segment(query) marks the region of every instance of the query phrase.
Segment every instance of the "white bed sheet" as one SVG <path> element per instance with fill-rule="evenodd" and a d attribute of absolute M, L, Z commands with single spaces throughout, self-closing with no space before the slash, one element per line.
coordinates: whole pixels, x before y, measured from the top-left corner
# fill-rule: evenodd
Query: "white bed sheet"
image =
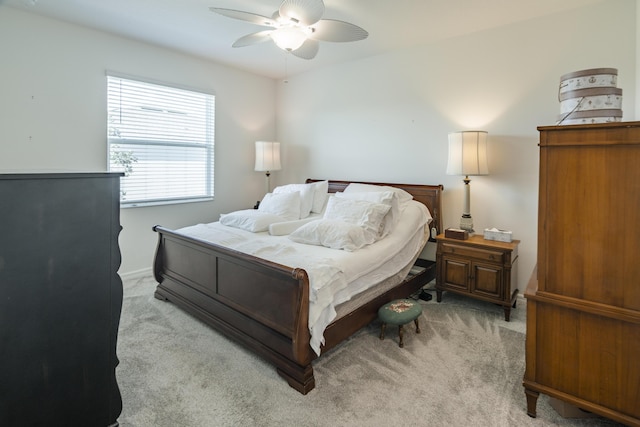
<path fill-rule="evenodd" d="M 181 233 L 198 239 L 211 242 L 293 268 L 303 268 L 309 276 L 310 288 L 309 328 L 311 336 L 311 347 L 320 356 L 320 346 L 324 343 L 323 333 L 326 327 L 336 316 L 335 307 L 378 282 L 367 279 L 374 277 L 378 274 L 375 270 L 382 269 L 380 275 L 381 280 L 400 271 L 422 248 L 425 227 L 431 218 L 429 211 L 423 204 L 412 200 L 403 211 L 396 229 L 389 235 L 375 243 L 353 252 L 345 251 L 293 242 L 286 236 L 270 236 L 268 232 L 254 233 L 222 225 L 218 222 L 195 225 L 176 230 Z M 366 275 L 367 280 L 359 280 Z"/>

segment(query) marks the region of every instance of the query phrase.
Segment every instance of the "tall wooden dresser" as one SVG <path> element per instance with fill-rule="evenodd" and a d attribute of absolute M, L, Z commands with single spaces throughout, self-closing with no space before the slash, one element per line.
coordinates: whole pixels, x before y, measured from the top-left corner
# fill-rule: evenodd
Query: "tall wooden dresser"
<path fill-rule="evenodd" d="M 523 382 L 527 399 L 528 414 L 535 418 L 538 393 L 543 393 L 583 409 L 632 426 L 640 426 L 640 121 L 603 124 L 540 127 L 540 168 L 537 272 L 532 277 L 525 292 L 527 303 L 526 368 Z"/>
<path fill-rule="evenodd" d="M 114 373 L 117 365 L 116 344 L 122 301 L 122 283 L 117 273 L 120 263 L 118 236 L 120 232 L 119 211 L 120 174 L 98 173 L 57 174 L 0 174 L 0 425 L 4 427 L 21 426 L 115 426 L 123 405 Z"/>

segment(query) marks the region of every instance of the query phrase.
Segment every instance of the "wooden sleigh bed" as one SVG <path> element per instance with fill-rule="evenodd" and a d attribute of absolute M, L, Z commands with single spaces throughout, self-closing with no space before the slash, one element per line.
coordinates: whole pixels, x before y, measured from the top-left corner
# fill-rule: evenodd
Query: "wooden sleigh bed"
<path fill-rule="evenodd" d="M 159 238 L 154 261 L 154 274 L 158 284 L 155 294 L 156 298 L 170 301 L 232 339 L 244 345 L 276 366 L 278 373 L 294 388 L 304 395 L 315 387 L 312 362 L 317 356 L 310 346 L 310 332 L 308 327 L 309 307 L 309 279 L 306 270 L 285 266 L 204 241 L 192 238 L 159 226 L 154 226 Z M 415 263 L 424 268 L 420 273 L 410 275 L 399 284 L 329 324 L 324 333 L 325 343 L 322 347 L 322 352 L 328 351 L 376 318 L 378 308 L 393 299 L 407 297 L 435 278 L 435 262 L 419 259 Z M 415 200 L 427 206 L 433 218 L 431 225 L 433 235 L 442 231 L 441 185 L 418 185 L 367 183 L 393 186 L 409 192 Z M 343 191 L 350 182 L 344 181 L 329 181 L 329 193 Z M 318 180 L 307 180 L 308 184 Z"/>

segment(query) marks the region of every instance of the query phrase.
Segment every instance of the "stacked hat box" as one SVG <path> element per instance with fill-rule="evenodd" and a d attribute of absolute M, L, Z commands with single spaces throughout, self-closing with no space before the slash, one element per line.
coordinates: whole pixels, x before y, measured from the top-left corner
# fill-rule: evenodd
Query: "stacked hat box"
<path fill-rule="evenodd" d="M 558 119 L 558 125 L 616 122 L 622 121 L 622 89 L 617 88 L 617 68 L 595 68 L 565 74 L 561 77 L 559 90 L 560 112 Z"/>

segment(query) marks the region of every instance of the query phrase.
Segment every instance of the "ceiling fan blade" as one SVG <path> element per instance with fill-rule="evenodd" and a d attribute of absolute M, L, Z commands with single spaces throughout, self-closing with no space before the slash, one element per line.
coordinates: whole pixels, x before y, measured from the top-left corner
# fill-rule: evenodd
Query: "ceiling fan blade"
<path fill-rule="evenodd" d="M 252 23 L 263 26 L 275 26 L 276 22 L 272 19 L 264 16 L 247 12 L 229 9 L 210 7 L 209 9 L 213 12 L 220 14 L 224 16 Z"/>
<path fill-rule="evenodd" d="M 319 48 L 319 42 L 311 39 L 307 39 L 301 47 L 291 52 L 293 55 L 303 59 L 313 59 L 318 52 Z"/>
<path fill-rule="evenodd" d="M 317 40 L 335 42 L 351 42 L 366 39 L 368 36 L 368 32 L 357 25 L 338 20 L 322 19 L 312 26 L 314 32 L 309 37 Z"/>
<path fill-rule="evenodd" d="M 234 42 L 232 46 L 233 48 L 242 47 L 262 43 L 271 40 L 270 34 L 273 30 L 266 30 L 247 35 L 242 37 Z"/>
<path fill-rule="evenodd" d="M 322 0 L 284 0 L 280 6 L 279 11 L 279 15 L 283 17 L 293 19 L 305 26 L 309 26 L 319 21 L 323 16 L 325 9 L 324 4 Z"/>

